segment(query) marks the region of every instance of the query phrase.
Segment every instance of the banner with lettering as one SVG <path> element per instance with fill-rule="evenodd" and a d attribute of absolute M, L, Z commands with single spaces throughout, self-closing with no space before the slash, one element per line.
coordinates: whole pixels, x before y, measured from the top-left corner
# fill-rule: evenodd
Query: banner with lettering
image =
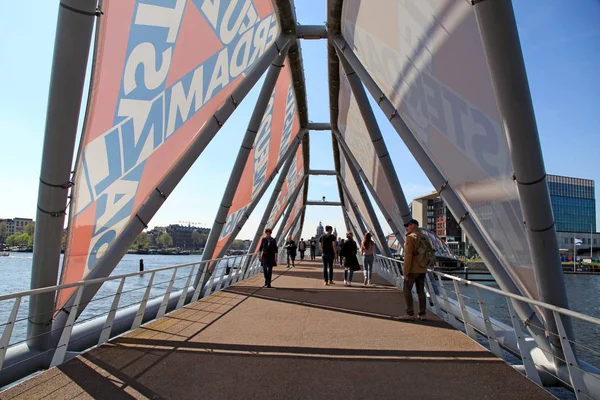
<path fill-rule="evenodd" d="M 294 203 L 290 205 L 292 208 L 292 210 L 288 220 L 282 222 L 284 223 L 283 227 L 281 231 L 281 235 L 287 235 L 292 235 L 291 229 L 292 231 L 292 223 L 300 221 L 295 221 L 297 216 L 299 215 L 304 204 L 303 189 L 303 182 L 302 184 L 299 193 Z"/>
<path fill-rule="evenodd" d="M 452 0 L 418 1 L 383 0 L 379 1 L 345 0 L 342 14 L 342 35 L 386 96 L 397 106 L 397 111 L 436 166 L 456 191 L 485 238 L 487 243 L 523 294 L 532 298 L 538 298 L 538 294 L 516 186 L 512 179 L 512 169 L 509 150 L 493 88 L 481 38 L 473 8 L 469 2 Z"/>
<path fill-rule="evenodd" d="M 214 253 L 217 258 L 221 256 L 228 244 L 235 238 L 231 237 L 232 232 L 252 202 L 257 200 L 257 195 L 274 173 L 276 166 L 282 159 L 299 130 L 299 119 L 294 88 L 292 82 L 291 71 L 287 58 L 285 65 L 278 78 L 276 86 L 264 115 L 250 154 L 238 186 L 225 224 L 222 231 Z"/>
<path fill-rule="evenodd" d="M 109 248 L 151 193 L 198 135 L 203 125 L 225 101 L 244 78 L 246 73 L 274 42 L 280 30 L 271 0 L 225 0 L 219 1 L 185 0 L 158 1 L 154 0 L 104 0 L 98 30 L 90 96 L 76 169 L 74 194 L 69 221 L 68 236 L 60 284 L 71 283 L 85 278 Z M 73 291 L 62 290 L 57 301 L 59 309 Z"/>
<path fill-rule="evenodd" d="M 280 192 L 277 197 L 276 201 L 270 213 L 266 228 L 274 229 L 285 211 L 289 198 L 303 181 L 304 175 L 303 145 L 299 145 L 297 150 Z M 256 248 L 258 248 L 259 243 L 256 243 Z M 302 192 L 298 195 L 302 198 Z"/>
<path fill-rule="evenodd" d="M 338 128 L 356 161 L 365 174 L 367 179 L 366 183 L 370 184 L 374 189 L 374 199 L 383 207 L 398 229 L 398 240 L 404 243 L 405 230 L 398 205 L 395 200 L 391 189 L 368 132 L 360 110 L 343 69 L 340 64 L 340 86 L 338 98 Z"/>

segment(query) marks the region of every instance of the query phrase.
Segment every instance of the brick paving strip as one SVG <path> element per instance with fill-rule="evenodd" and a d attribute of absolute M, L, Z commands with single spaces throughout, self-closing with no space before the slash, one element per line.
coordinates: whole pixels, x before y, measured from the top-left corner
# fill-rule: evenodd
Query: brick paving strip
<path fill-rule="evenodd" d="M 262 288 L 263 278 L 259 275 L 176 311 L 0 393 L 0 400 L 17 399 L 356 399 L 505 399 L 509 398 L 544 399 L 553 397 L 481 346 L 433 315 L 425 322 L 402 321 L 398 317 L 404 314 L 403 294 L 377 276 L 373 277 L 374 286 L 363 286 L 361 273 L 356 273 L 353 287 L 343 286 L 342 269 L 335 268 L 335 285 L 324 287 L 319 263 L 304 261 L 291 270 L 280 266 L 275 269 L 272 289 Z"/>

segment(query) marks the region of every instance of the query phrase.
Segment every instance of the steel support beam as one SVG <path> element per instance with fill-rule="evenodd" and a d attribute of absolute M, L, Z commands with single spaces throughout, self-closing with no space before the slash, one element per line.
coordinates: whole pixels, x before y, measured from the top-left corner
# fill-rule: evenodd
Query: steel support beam
<path fill-rule="evenodd" d="M 300 39 L 310 40 L 317 39 L 326 39 L 328 36 L 326 25 L 296 25 L 296 37 Z"/>
<path fill-rule="evenodd" d="M 361 215 L 358 209 L 358 205 L 357 204 L 350 193 L 348 188 L 344 180 L 339 175 L 338 179 L 347 198 L 350 204 L 351 209 L 355 216 L 359 225 L 360 230 L 364 236 L 364 234 L 369 231 L 364 224 L 363 219 L 362 221 Z"/>
<path fill-rule="evenodd" d="M 216 246 L 219 241 L 224 226 L 227 221 L 227 217 L 237 190 L 250 154 L 252 150 L 263 119 L 277 82 L 278 78 L 283 67 L 290 41 L 288 41 L 271 65 L 267 73 L 253 111 L 248 124 L 247 130 L 243 139 L 235 161 L 217 213 L 203 252 L 202 261 L 206 261 L 216 257 L 213 257 Z"/>
<path fill-rule="evenodd" d="M 78 132 L 78 122 L 94 23 L 97 0 L 62 0 L 58 14 L 47 110 L 45 132 L 38 195 L 31 280 L 31 289 L 57 285 L 62 236 L 69 192 L 71 185 L 71 172 L 74 150 Z M 27 332 L 27 342 L 30 347 L 46 349 L 49 336 L 43 334 L 49 332 L 54 314 L 55 292 L 32 296 L 29 305 Z"/>
<path fill-rule="evenodd" d="M 343 146 L 339 146 L 342 148 L 352 176 L 358 188 L 361 197 L 365 205 L 369 217 L 374 225 L 373 227 L 377 236 L 381 243 L 382 251 L 388 258 L 393 256 L 389 247 L 387 241 L 369 197 L 365 188 L 365 186 L 356 168 L 348 158 L 349 158 Z"/>
<path fill-rule="evenodd" d="M 303 206 L 300 210 L 300 212 L 294 218 L 292 222 L 288 231 L 282 230 L 286 227 L 282 226 L 282 228 L 281 237 L 279 238 L 278 243 L 278 247 L 280 247 L 285 241 L 288 235 L 291 235 L 294 229 L 295 225 L 299 223 L 300 218 L 305 208 L 305 206 Z M 284 226 L 286 221 L 284 218 L 283 222 Z"/>
<path fill-rule="evenodd" d="M 519 199 L 522 211 L 530 250 L 532 257 L 538 291 L 541 301 L 560 307 L 569 309 L 559 251 L 541 147 L 515 18 L 511 2 L 507 0 L 478 2 L 474 7 L 479 29 L 481 34 L 492 81 L 510 151 L 515 180 L 518 186 Z M 555 334 L 559 331 L 552 313 L 548 311 L 544 315 L 547 329 Z M 563 316 L 564 325 L 571 340 L 574 340 L 570 319 Z M 557 348 L 561 347 L 558 335 L 550 335 L 552 345 Z"/>
<path fill-rule="evenodd" d="M 279 174 L 279 178 L 269 200 L 250 246 L 250 252 L 254 252 L 258 247 L 258 243 L 263 234 L 269 219 L 270 215 L 285 181 L 290 168 L 293 162 L 293 158 L 300 143 L 299 141 L 293 146 L 289 148 L 294 150 L 287 156 L 284 167 Z M 269 227 L 272 229 L 275 227 Z"/>
<path fill-rule="evenodd" d="M 465 231 L 476 249 L 495 278 L 501 289 L 511 293 L 521 295 L 520 291 L 501 264 L 498 258 L 488 245 L 480 229 L 468 212 L 462 201 L 448 182 L 429 157 L 419 142 L 402 119 L 394 106 L 367 71 L 342 36 L 333 37 L 333 42 L 342 53 L 358 75 L 369 92 L 378 103 L 384 114 L 388 115 L 391 123 L 421 168 L 435 188 L 439 191 L 441 197 L 456 218 L 462 220 L 461 226 Z M 531 321 L 529 328 L 538 345 L 546 350 L 551 350 L 542 330 L 534 329 L 532 325 L 543 326 L 541 321 L 530 306 L 521 304 L 515 304 L 515 308 L 523 321 L 527 320 Z"/>
<path fill-rule="evenodd" d="M 355 235 L 357 239 L 364 234 L 358 229 L 357 228 L 352 221 L 352 220 L 349 215 L 347 208 L 342 206 L 342 210 L 346 221 L 348 231 L 353 230 Z"/>
<path fill-rule="evenodd" d="M 336 176 L 337 174 L 335 170 L 309 170 L 309 175 L 322 176 Z"/>
<path fill-rule="evenodd" d="M 381 166 L 400 212 L 403 223 L 406 224 L 412 217 L 406 198 L 399 180 L 387 147 L 359 76 L 355 72 L 342 53 L 338 49 L 337 54 L 350 85 L 370 137 Z"/>
<path fill-rule="evenodd" d="M 358 162 L 350 150 L 345 140 L 340 133 L 340 132 L 335 129 L 332 131 L 337 138 L 340 146 L 344 149 L 344 153 L 349 161 L 355 166 L 372 196 L 393 232 L 402 245 L 404 244 L 404 238 L 400 230 L 400 227 L 396 226 L 395 222 L 391 217 L 375 189 Z"/>
<path fill-rule="evenodd" d="M 315 206 L 340 206 L 344 205 L 340 202 L 326 201 L 307 201 L 306 203 L 307 207 L 308 205 Z"/>
<path fill-rule="evenodd" d="M 221 108 L 214 113 L 213 118 L 209 118 L 193 142 L 181 157 L 178 163 L 174 165 L 154 191 L 152 191 L 145 203 L 141 206 L 137 214 L 138 218 L 132 218 L 123 230 L 120 236 L 114 241 L 105 254 L 86 278 L 86 280 L 108 276 L 126 253 L 129 247 L 145 227 L 144 221 L 150 221 L 186 173 L 213 138 L 274 60 L 279 54 L 279 49 L 283 48 L 290 40 L 290 35 L 281 35 L 265 52 L 248 73 L 245 78 L 233 91 Z M 68 316 L 66 312 L 60 310 L 53 323 L 53 340 L 57 341 Z M 86 305 L 100 287 L 97 285 L 89 285 L 82 294 L 82 303 Z M 66 310 L 72 305 L 74 298 L 72 295 L 65 306 Z M 84 307 L 80 307 L 79 312 L 83 311 Z"/>
<path fill-rule="evenodd" d="M 322 131 L 331 130 L 331 125 L 329 122 L 323 123 L 319 123 L 309 122 L 307 126 L 308 131 L 309 130 L 316 131 Z"/>
<path fill-rule="evenodd" d="M 281 238 L 281 234 L 285 229 L 285 224 L 289 219 L 293 209 L 296 200 L 308 176 L 304 176 L 298 183 L 298 184 L 294 191 L 288 199 L 287 208 L 286 212 L 282 221 L 282 224 L 279 230 L 277 235 L 275 236 L 279 244 Z"/>

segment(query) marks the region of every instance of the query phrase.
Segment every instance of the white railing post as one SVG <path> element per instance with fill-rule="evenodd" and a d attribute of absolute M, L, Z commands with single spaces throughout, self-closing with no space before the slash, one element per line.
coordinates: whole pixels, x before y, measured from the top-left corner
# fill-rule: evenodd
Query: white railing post
<path fill-rule="evenodd" d="M 149 298 L 153 282 L 155 276 L 155 272 L 152 272 L 142 300 L 139 307 L 135 318 L 132 324 L 131 329 L 132 330 L 136 329 L 140 327 L 143 320 L 144 315 L 148 299 Z"/>
<path fill-rule="evenodd" d="M 490 317 L 488 313 L 482 298 L 479 288 L 475 287 L 476 292 L 480 308 L 485 325 L 486 330 L 486 334 L 490 348 L 493 354 L 502 359 L 502 355 L 500 347 L 497 340 L 496 335 L 491 322 Z"/>
<path fill-rule="evenodd" d="M 113 324 L 120 300 L 121 295 L 123 290 L 126 278 L 122 278 L 116 293 L 114 297 L 113 302 L 110 309 L 103 327 L 98 343 L 98 345 L 101 345 L 109 340 L 112 329 Z"/>
<path fill-rule="evenodd" d="M 467 333 L 469 337 L 476 341 L 477 339 L 477 335 L 470 321 L 469 311 L 467 310 L 461 293 L 458 284 L 459 283 L 455 280 L 453 281 L 457 299 L 459 304 L 464 326 Z"/>
<path fill-rule="evenodd" d="M 445 320 L 457 329 L 459 329 L 459 324 L 457 320 L 452 312 L 452 306 L 448 298 L 447 292 L 443 283 L 441 275 L 437 275 L 438 277 L 438 281 L 442 295 L 446 308 L 446 317 L 448 318 Z"/>
<path fill-rule="evenodd" d="M 194 302 L 198 301 L 202 291 L 204 279 L 205 276 L 208 268 L 207 267 L 209 264 L 206 262 L 200 262 L 197 274 L 200 274 L 200 271 L 202 271 L 201 275 L 200 280 L 196 281 L 199 283 L 196 286 L 195 290 L 190 303 L 194 303 Z"/>
<path fill-rule="evenodd" d="M 178 268 L 175 268 L 173 272 L 172 276 L 167 289 L 164 296 L 159 309 L 156 316 L 156 319 L 163 317 L 165 315 L 168 304 L 169 299 L 174 283 L 177 274 Z"/>
<path fill-rule="evenodd" d="M 582 372 L 579 368 L 579 364 L 572 347 L 562 320 L 561 315 L 555 311 L 553 313 L 558 330 L 559 337 L 571 383 L 577 399 L 589 398 L 589 394 L 582 375 Z"/>
<path fill-rule="evenodd" d="M 443 315 L 440 306 L 439 307 L 437 296 L 434 289 L 433 284 L 430 277 L 430 272 L 426 273 L 426 278 L 427 286 L 431 302 L 433 303 L 433 309 L 436 315 L 437 315 L 443 319 Z"/>
<path fill-rule="evenodd" d="M 532 359 L 530 354 L 529 347 L 525 339 L 523 331 L 521 327 L 521 322 L 516 314 L 510 298 L 506 298 L 508 306 L 508 310 L 517 339 L 517 344 L 526 373 L 527 377 L 539 385 L 543 386 L 538 372 Z"/>
<path fill-rule="evenodd" d="M 60 337 L 59 342 L 56 348 L 50 365 L 50 368 L 54 367 L 63 363 L 65 358 L 73 327 L 78 311 L 84 286 L 78 286 L 75 298 L 73 305 L 69 311 L 68 319 L 62 332 Z"/>
<path fill-rule="evenodd" d="M 0 339 L 0 370 L 1 370 L 6 353 L 10 340 L 17 316 L 21 300 L 21 297 L 16 297 L 13 305 L 12 310 L 6 324 L 1 338 Z"/>
<path fill-rule="evenodd" d="M 191 268 L 183 288 L 179 299 L 175 309 L 180 309 L 184 305 L 188 290 L 191 284 L 191 280 L 193 276 L 196 265 L 197 264 L 192 264 Z"/>

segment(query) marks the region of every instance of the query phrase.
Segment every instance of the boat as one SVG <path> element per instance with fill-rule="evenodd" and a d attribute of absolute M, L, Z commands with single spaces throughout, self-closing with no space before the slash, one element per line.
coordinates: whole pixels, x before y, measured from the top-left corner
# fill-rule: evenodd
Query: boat
<path fill-rule="evenodd" d="M 8 252 L 2 251 L 4 252 L 0 252 L 0 256 L 5 257 L 11 256 L 10 255 L 10 253 Z"/>

